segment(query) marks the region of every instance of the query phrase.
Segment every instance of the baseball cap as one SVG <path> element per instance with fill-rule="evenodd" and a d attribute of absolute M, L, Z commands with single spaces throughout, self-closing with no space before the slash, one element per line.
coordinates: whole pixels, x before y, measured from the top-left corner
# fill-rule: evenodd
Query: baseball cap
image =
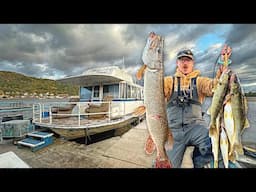
<path fill-rule="evenodd" d="M 177 58 L 178 59 L 182 57 L 188 57 L 192 59 L 193 60 L 194 60 L 194 56 L 191 50 L 190 49 L 187 49 L 183 50 L 179 52 L 178 51 Z"/>

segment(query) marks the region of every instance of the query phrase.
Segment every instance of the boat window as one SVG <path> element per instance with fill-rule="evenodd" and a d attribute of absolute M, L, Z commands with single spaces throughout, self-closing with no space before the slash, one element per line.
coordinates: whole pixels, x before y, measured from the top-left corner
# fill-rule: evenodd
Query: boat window
<path fill-rule="evenodd" d="M 119 96 L 119 85 L 117 84 L 113 84 L 115 85 L 104 85 L 103 88 L 103 97 L 105 97 L 107 95 L 111 95 L 115 98 L 118 98 Z"/>
<path fill-rule="evenodd" d="M 126 83 L 122 83 L 124 82 L 120 83 L 120 98 L 126 98 Z"/>
<path fill-rule="evenodd" d="M 129 85 L 127 85 L 127 98 L 131 98 L 131 86 Z"/>
<path fill-rule="evenodd" d="M 95 98 L 99 98 L 99 90 L 100 86 L 94 86 L 93 97 Z"/>
<path fill-rule="evenodd" d="M 140 99 L 140 93 L 139 95 L 140 92 L 138 87 L 135 87 L 135 93 L 136 91 L 135 95 L 136 99 Z"/>
<path fill-rule="evenodd" d="M 138 91 L 138 99 L 142 99 L 141 90 L 139 87 L 137 91 Z"/>
<path fill-rule="evenodd" d="M 90 100 L 92 95 L 92 87 L 81 87 L 80 90 L 80 98 L 84 100 Z"/>
<path fill-rule="evenodd" d="M 131 92 L 131 97 L 133 98 L 137 98 L 136 87 L 132 86 L 131 89 L 132 87 Z"/>

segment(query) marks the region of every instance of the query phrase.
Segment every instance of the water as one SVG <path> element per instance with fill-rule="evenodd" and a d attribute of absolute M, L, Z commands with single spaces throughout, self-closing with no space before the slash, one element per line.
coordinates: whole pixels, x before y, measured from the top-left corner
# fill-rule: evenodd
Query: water
<path fill-rule="evenodd" d="M 244 130 L 242 137 L 242 142 L 247 143 L 249 143 L 256 144 L 256 102 L 248 102 L 248 118 L 250 125 L 250 127 Z"/>
<path fill-rule="evenodd" d="M 243 133 L 242 138 L 243 143 L 251 143 L 256 144 L 256 103 L 255 101 L 251 101 L 249 102 L 248 103 L 248 117 L 250 124 L 250 128 L 245 129 Z M 5 106 L 9 102 L 21 102 L 25 105 L 30 105 L 31 107 L 34 103 L 55 102 L 64 102 L 69 100 L 67 99 L 26 99 L 22 100 L 15 99 L 11 100 L 0 100 L 0 106 Z M 32 108 L 25 108 L 23 109 L 18 109 L 6 111 L 7 110 L 0 110 L 0 123 L 1 121 L 3 116 L 10 116 L 20 114 L 22 114 L 25 120 L 33 117 L 32 110 Z M 206 121 L 208 125 L 211 117 L 205 113 L 210 106 L 211 102 L 211 98 L 206 98 L 205 102 L 202 107 L 203 111 L 204 112 L 205 112 L 204 118 Z"/>
<path fill-rule="evenodd" d="M 34 103 L 38 103 L 53 102 L 65 102 L 69 100 L 67 99 L 3 99 L 1 100 L 0 98 L 0 108 L 7 107 L 18 107 L 23 105 L 24 106 L 30 106 L 30 108 L 24 108 L 4 109 L 0 109 L 0 122 L 2 121 L 2 117 L 7 116 L 23 115 L 24 120 L 25 119 L 29 119 L 33 117 L 33 114 L 32 107 Z"/>

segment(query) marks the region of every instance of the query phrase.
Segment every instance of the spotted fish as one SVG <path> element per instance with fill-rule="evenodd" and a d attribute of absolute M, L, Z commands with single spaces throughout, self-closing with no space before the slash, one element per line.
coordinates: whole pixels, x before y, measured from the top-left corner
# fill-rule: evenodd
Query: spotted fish
<path fill-rule="evenodd" d="M 138 72 L 137 74 L 137 78 L 140 79 L 144 73 L 144 102 L 146 110 L 146 122 L 148 130 L 149 130 L 150 138 L 152 138 L 153 143 L 152 147 L 155 146 L 157 153 L 155 164 L 155 168 L 171 168 L 172 166 L 170 161 L 167 155 L 166 150 L 171 150 L 173 143 L 173 138 L 170 130 L 168 126 L 167 116 L 166 105 L 164 94 L 164 68 L 163 57 L 164 41 L 163 37 L 152 32 L 149 36 L 145 47 L 143 52 L 142 59 L 144 64 Z"/>

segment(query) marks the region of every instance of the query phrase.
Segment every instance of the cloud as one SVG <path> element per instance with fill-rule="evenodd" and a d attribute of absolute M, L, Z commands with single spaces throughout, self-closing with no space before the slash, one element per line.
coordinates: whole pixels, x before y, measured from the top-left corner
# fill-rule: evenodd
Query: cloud
<path fill-rule="evenodd" d="M 213 77 L 216 60 L 223 44 L 225 42 L 232 46 L 233 50 L 232 58 L 233 62 L 231 66 L 239 76 L 243 84 L 248 85 L 253 82 L 256 82 L 254 66 L 256 61 L 255 50 L 255 45 L 256 25 L 254 24 L 185 24 L 0 24 L 0 60 L 1 70 L 7 70 L 24 73 L 29 76 L 58 79 L 65 76 L 78 75 L 89 68 L 114 65 L 120 66 L 129 72 L 134 76 L 136 72 L 142 64 L 141 56 L 149 32 L 153 31 L 165 37 L 165 52 L 164 59 L 166 75 L 171 75 L 175 72 L 176 66 L 176 55 L 179 50 L 183 48 L 190 48 L 194 52 L 196 60 L 195 67 L 201 70 L 202 74 L 209 77 Z M 201 37 L 208 35 L 219 37 L 215 39 L 223 39 L 223 42 L 214 42 L 202 50 L 200 50 L 197 44 Z"/>

